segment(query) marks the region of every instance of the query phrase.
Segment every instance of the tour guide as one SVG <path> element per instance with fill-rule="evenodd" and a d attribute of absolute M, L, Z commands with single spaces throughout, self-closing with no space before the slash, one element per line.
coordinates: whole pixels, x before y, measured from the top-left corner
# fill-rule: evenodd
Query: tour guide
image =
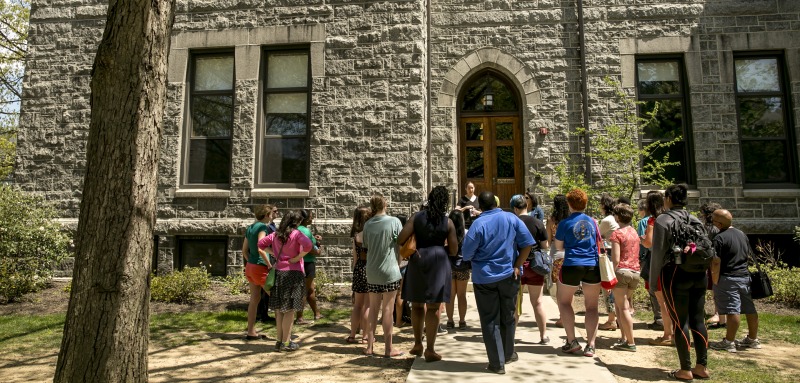
<path fill-rule="evenodd" d="M 483 338 L 489 361 L 488 370 L 500 374 L 505 374 L 504 364 L 519 360 L 514 350 L 516 297 L 520 286 L 520 276 L 521 268 L 535 241 L 521 220 L 514 215 L 498 208 L 493 193 L 486 191 L 479 195 L 478 200 L 482 214 L 474 221 L 465 238 L 462 246 L 464 261 L 472 261 L 472 278 L 477 307 L 480 319 Z"/>

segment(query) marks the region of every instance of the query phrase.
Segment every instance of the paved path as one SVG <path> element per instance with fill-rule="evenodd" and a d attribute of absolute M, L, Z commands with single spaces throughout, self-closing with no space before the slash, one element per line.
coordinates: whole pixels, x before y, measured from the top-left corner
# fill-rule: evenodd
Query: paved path
<path fill-rule="evenodd" d="M 479 326 L 474 296 L 472 292 L 467 293 L 469 307 L 467 321 L 470 327 L 465 330 L 452 329 L 437 338 L 436 349 L 443 357 L 443 361 L 426 363 L 423 358 L 416 358 L 407 379 L 406 383 L 449 382 L 490 383 L 513 382 L 544 381 L 549 383 L 562 382 L 598 382 L 617 383 L 616 379 L 603 365 L 597 357 L 592 358 L 576 355 L 566 355 L 557 350 L 563 345 L 565 337 L 563 328 L 548 328 L 548 335 L 551 340 L 549 345 L 540 345 L 536 344 L 540 339 L 528 295 L 523 295 L 523 313 L 516 331 L 516 350 L 519 356 L 519 361 L 505 366 L 506 374 L 500 375 L 488 372 L 485 368 L 488 361 Z M 548 324 L 552 324 L 558 316 L 557 304 L 546 294 L 543 298 Z M 579 336 L 583 344 L 583 337 Z"/>

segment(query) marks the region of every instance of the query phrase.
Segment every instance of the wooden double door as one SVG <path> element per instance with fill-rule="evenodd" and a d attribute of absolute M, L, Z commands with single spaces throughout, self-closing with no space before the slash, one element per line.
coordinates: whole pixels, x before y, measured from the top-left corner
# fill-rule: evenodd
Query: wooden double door
<path fill-rule="evenodd" d="M 460 141 L 459 139 L 460 151 L 459 170 L 462 188 L 468 182 L 472 182 L 475 186 L 475 193 L 478 194 L 483 191 L 492 191 L 500 200 L 500 207 L 508 209 L 511 196 L 524 192 L 524 185 L 522 149 L 522 135 L 519 128 L 519 116 L 471 116 L 461 118 L 459 125 Z"/>

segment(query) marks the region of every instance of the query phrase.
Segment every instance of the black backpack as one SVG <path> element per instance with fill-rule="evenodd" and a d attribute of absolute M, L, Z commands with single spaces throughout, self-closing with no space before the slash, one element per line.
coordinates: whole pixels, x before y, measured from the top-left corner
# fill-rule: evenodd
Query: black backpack
<path fill-rule="evenodd" d="M 685 211 L 669 211 L 665 213 L 671 216 L 674 220 L 670 230 L 672 236 L 673 242 L 670 250 L 673 262 L 686 272 L 697 273 L 704 272 L 710 267 L 711 262 L 715 255 L 715 251 L 712 242 L 709 238 L 706 228 L 701 221 L 684 210 Z M 683 252 L 684 249 L 694 243 L 695 248 L 694 252 Z"/>

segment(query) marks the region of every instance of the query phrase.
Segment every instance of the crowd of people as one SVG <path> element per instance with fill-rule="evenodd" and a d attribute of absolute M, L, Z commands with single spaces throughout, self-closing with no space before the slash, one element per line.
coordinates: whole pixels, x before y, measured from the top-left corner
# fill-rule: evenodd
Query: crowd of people
<path fill-rule="evenodd" d="M 702 205 L 700 220 L 687 211 L 687 185 L 670 185 L 664 192 L 652 191 L 633 208 L 629 199 L 599 195 L 601 216 L 596 219 L 585 213 L 590 197 L 579 188 L 555 197 L 547 218 L 532 192 L 513 195 L 505 212 L 493 192 L 476 192 L 474 184 L 468 183 L 457 206 L 448 206 L 450 193 L 444 186 L 433 187 L 419 211 L 408 218 L 388 215 L 388 202 L 381 194 L 372 197 L 368 205 L 355 208 L 352 224 L 353 306 L 347 343 L 364 344 L 363 354 L 395 358 L 406 354 L 392 345 L 393 327 L 404 326 L 403 302 L 410 303 L 410 319 L 415 343 L 408 353 L 431 363 L 443 359 L 436 347 L 437 334 L 456 327 L 455 309 L 458 305 L 458 329 L 467 329 L 467 282 L 472 280 L 478 318 L 488 359 L 487 371 L 504 374 L 506 364 L 519 360 L 513 344 L 524 293 L 527 289 L 539 334 L 538 344 L 549 344 L 547 319 L 541 302 L 544 286 L 555 288 L 559 317 L 554 326 L 564 328 L 565 340 L 560 352 L 594 357 L 598 330 L 619 330 L 619 339 L 611 348 L 634 353 L 637 349 L 633 331 L 633 296 L 642 279 L 648 292 L 654 317 L 648 327 L 664 333 L 647 343 L 654 346 L 675 346 L 681 367 L 669 373 L 676 380 L 707 379 L 710 375 L 707 360 L 707 348 L 733 352 L 740 348 L 760 348 L 757 313 L 750 295 L 747 265 L 751 250 L 746 235 L 732 225 L 732 213 L 715 203 Z M 296 351 L 300 346 L 291 340 L 292 325 L 302 323 L 302 312 L 307 302 L 317 319 L 320 315 L 314 294 L 315 256 L 319 254 L 322 238 L 309 230 L 314 217 L 309 210 L 287 211 L 276 228 L 277 207 L 266 204 L 255 209 L 257 221 L 247 228 L 242 251 L 251 292 L 248 313 L 247 339 L 262 339 L 253 327 L 264 297 L 275 314 L 277 333 L 276 351 Z M 702 223 L 716 253 L 715 271 L 682 267 L 680 252 L 694 252 L 694 248 L 675 249 L 674 227 L 678 221 Z M 583 294 L 586 337 L 579 341 L 573 300 L 578 290 Z M 601 256 L 610 258 L 617 279 L 611 291 L 601 286 Z M 719 342 L 708 341 L 707 325 L 727 327 L 726 336 Z M 715 313 L 706 323 L 704 304 L 707 289 L 713 289 Z M 544 253 L 552 261 L 549 274 L 533 266 Z M 736 339 L 741 314 L 746 314 L 748 333 L 741 341 Z M 414 240 L 416 250 L 406 260 L 400 256 L 399 248 Z M 384 346 L 382 350 L 374 346 L 380 316 Z M 608 320 L 600 324 L 600 298 L 605 302 Z M 440 325 L 441 311 L 446 311 L 446 325 Z M 692 344 L 695 350 L 694 363 L 689 355 Z"/>

